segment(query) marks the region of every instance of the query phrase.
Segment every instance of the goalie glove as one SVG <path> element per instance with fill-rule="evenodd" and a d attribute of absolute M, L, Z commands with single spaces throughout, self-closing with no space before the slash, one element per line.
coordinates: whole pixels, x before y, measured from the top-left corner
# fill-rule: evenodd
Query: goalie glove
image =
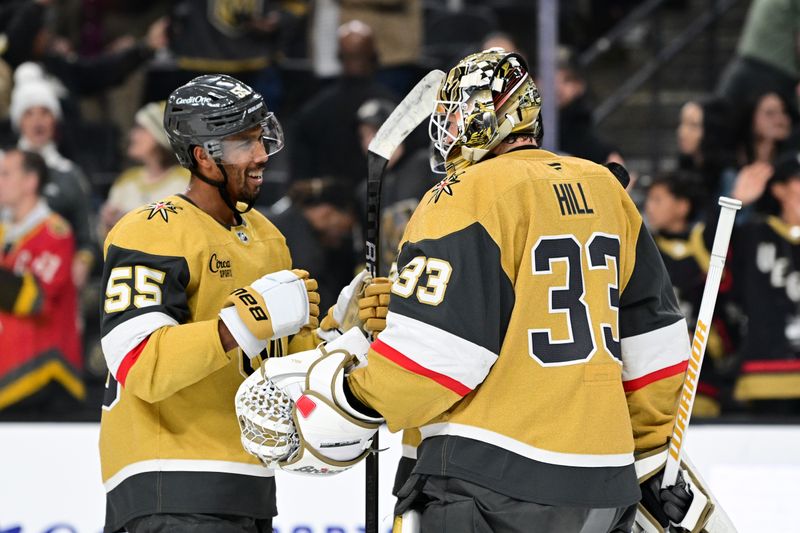
<path fill-rule="evenodd" d="M 363 329 L 375 336 L 386 328 L 386 318 L 388 311 L 392 282 L 387 277 L 374 278 L 364 291 L 364 297 L 358 300 L 359 310 L 358 316 L 363 324 Z"/>
<path fill-rule="evenodd" d="M 267 341 L 296 333 L 303 327 L 316 327 L 318 323 L 319 303 L 316 280 L 308 278 L 308 272 L 301 270 L 284 270 L 263 276 L 248 286 L 236 290 L 227 298 L 219 315 L 238 344 L 247 355 L 252 358 L 260 354 L 266 347 Z"/>
<path fill-rule="evenodd" d="M 287 471 L 315 475 L 330 475 L 349 469 L 368 455 L 372 437 L 384 419 L 361 411 L 348 400 L 344 387 L 345 374 L 364 361 L 370 345 L 358 328 L 353 328 L 335 340 L 312 350 L 280 358 L 269 359 L 264 365 L 264 375 L 293 400 L 292 419 L 298 433 L 299 445 L 288 457 L 278 463 L 280 468 Z"/>
<path fill-rule="evenodd" d="M 385 329 L 385 318 L 388 311 L 389 295 L 391 288 L 391 284 L 388 278 L 372 278 L 366 269 L 355 277 L 340 293 L 336 304 L 330 308 L 323 320 L 317 333 L 320 338 L 326 341 L 331 341 L 338 337 L 342 332 L 354 327 L 358 327 L 370 334 L 375 334 Z"/>

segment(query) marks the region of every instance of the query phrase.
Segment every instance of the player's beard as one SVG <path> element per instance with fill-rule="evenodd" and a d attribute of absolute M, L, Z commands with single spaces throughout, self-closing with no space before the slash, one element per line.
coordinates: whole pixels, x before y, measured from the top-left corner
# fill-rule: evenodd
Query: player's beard
<path fill-rule="evenodd" d="M 260 194 L 262 188 L 262 184 L 255 184 L 250 176 L 250 172 L 260 170 L 263 176 L 263 171 L 265 164 L 254 165 L 241 170 L 241 172 L 238 178 L 238 190 L 237 201 L 245 203 L 255 202 Z"/>

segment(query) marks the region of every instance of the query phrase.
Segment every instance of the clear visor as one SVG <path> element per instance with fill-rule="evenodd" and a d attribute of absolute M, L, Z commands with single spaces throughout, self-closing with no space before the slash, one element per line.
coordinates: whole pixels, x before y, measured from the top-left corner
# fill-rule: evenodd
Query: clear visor
<path fill-rule="evenodd" d="M 434 151 L 438 153 L 438 157 L 434 154 L 431 158 L 431 167 L 434 172 L 443 173 L 445 164 L 452 149 L 464 129 L 463 119 L 466 109 L 466 104 L 461 102 L 436 100 L 429 124 L 429 136 L 433 144 Z"/>
<path fill-rule="evenodd" d="M 264 155 L 271 156 L 281 150 L 284 145 L 284 135 L 280 123 L 273 114 L 269 113 L 260 124 L 260 131 L 255 127 L 240 134 L 217 141 L 221 152 L 220 157 L 223 163 L 237 165 L 247 164 L 254 161 L 262 159 Z"/>

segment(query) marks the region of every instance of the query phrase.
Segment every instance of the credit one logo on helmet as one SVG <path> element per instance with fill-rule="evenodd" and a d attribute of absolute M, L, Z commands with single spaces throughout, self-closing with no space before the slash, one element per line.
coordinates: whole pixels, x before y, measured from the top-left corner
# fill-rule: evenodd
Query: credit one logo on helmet
<path fill-rule="evenodd" d="M 212 102 L 211 98 L 203 96 L 193 96 L 189 97 L 177 98 L 175 102 L 176 104 L 191 105 L 211 105 Z"/>

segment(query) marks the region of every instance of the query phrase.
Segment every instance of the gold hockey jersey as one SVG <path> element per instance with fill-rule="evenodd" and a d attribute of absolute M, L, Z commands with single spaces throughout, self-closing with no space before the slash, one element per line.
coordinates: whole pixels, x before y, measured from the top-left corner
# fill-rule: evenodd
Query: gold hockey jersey
<path fill-rule="evenodd" d="M 238 348 L 225 353 L 218 336 L 218 312 L 230 292 L 270 272 L 291 268 L 290 255 L 282 235 L 265 217 L 254 211 L 242 215 L 240 225 L 225 227 L 182 196 L 173 196 L 128 213 L 112 230 L 106 239 L 103 284 L 105 295 L 102 316 L 102 347 L 109 370 L 101 423 L 100 448 L 103 481 L 107 492 L 106 531 L 116 531 L 134 517 L 160 512 L 183 513 L 209 512 L 265 518 L 276 514 L 273 473 L 242 449 L 233 397 L 239 385 L 253 369 L 250 361 Z M 314 347 L 313 335 L 300 333 L 289 343 L 286 338 L 272 343 L 274 355 Z"/>
<path fill-rule="evenodd" d="M 349 385 L 357 397 L 384 415 L 391 430 L 419 428 L 423 440 L 417 450 L 416 473 L 459 477 L 522 500 L 551 505 L 618 507 L 638 502 L 640 494 L 633 465 L 634 454 L 664 447 L 672 430 L 676 402 L 690 352 L 686 323 L 679 313 L 664 264 L 634 205 L 614 176 L 604 167 L 577 158 L 561 157 L 539 149 L 517 149 L 445 178 L 424 197 L 406 228 L 398 259 L 399 277 L 394 281 L 386 328 L 371 346 L 368 365 L 350 374 Z"/>

